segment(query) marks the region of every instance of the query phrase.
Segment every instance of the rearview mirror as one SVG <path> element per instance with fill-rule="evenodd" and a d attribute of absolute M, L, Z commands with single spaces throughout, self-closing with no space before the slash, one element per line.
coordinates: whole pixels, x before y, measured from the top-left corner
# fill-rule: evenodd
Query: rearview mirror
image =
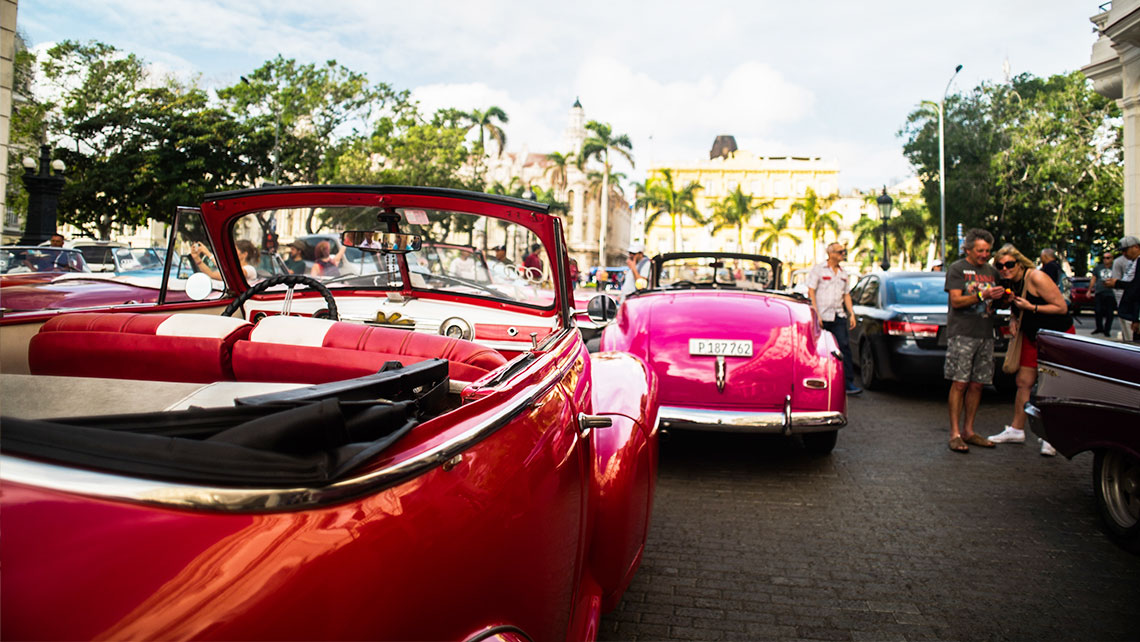
<path fill-rule="evenodd" d="M 419 251 L 422 246 L 422 239 L 419 235 L 374 231 L 344 231 L 341 237 L 342 243 L 348 247 L 354 247 L 364 251 L 379 253 L 391 253 L 402 254 L 413 251 Z"/>

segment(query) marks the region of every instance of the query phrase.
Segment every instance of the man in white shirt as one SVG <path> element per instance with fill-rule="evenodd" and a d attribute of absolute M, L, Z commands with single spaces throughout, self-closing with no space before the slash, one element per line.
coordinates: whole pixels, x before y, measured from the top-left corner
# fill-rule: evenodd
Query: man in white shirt
<path fill-rule="evenodd" d="M 838 243 L 833 243 L 827 246 L 827 260 L 812 266 L 807 278 L 808 296 L 820 320 L 823 329 L 831 332 L 835 337 L 843 356 L 845 381 L 847 394 L 859 394 L 863 390 L 854 383 L 854 369 L 849 343 L 849 331 L 855 327 L 856 322 L 849 290 L 849 275 L 838 266 L 846 257 L 848 250 Z"/>
<path fill-rule="evenodd" d="M 643 243 L 635 242 L 630 245 L 628 253 L 627 264 L 629 268 L 621 287 L 621 294 L 623 298 L 636 291 L 637 289 L 636 281 L 640 278 L 644 278 L 648 279 L 651 265 L 651 261 L 644 255 L 645 248 Z"/>

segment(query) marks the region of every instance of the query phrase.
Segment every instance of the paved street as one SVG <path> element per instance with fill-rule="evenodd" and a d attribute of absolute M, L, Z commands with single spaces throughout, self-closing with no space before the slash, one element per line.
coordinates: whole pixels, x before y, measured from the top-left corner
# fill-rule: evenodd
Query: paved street
<path fill-rule="evenodd" d="M 945 388 L 898 387 L 852 399 L 849 424 L 831 457 L 814 458 L 780 438 L 676 432 L 663 442 L 659 482 L 650 536 L 642 566 L 620 606 L 602 620 L 602 640 L 729 639 L 909 640 L 918 639 L 1110 640 L 1140 638 L 1140 557 L 1122 551 L 1101 533 L 1093 498 L 1090 453 L 1070 460 L 1039 456 L 1036 443 L 973 449 L 965 456 L 946 449 Z M 987 391 L 978 417 L 981 434 L 996 433 L 1011 415 L 1012 395 Z"/>

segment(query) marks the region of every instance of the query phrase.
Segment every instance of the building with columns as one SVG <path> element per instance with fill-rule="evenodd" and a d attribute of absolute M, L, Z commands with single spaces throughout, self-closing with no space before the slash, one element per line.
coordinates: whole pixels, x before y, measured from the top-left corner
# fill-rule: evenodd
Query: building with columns
<path fill-rule="evenodd" d="M 583 271 L 598 265 L 599 233 L 601 226 L 599 186 L 590 186 L 588 171 L 580 170 L 573 160 L 581 151 L 587 136 L 585 111 L 577 99 L 569 110 L 567 126 L 564 132 L 560 153 L 567 157 L 565 184 L 556 178 L 556 165 L 547 153 L 531 153 L 525 147 L 519 152 L 504 152 L 501 156 L 488 158 L 486 178 L 488 184 L 498 183 L 508 187 L 515 179 L 525 187 L 540 187 L 543 191 L 554 190 L 556 200 L 566 203 L 569 210 L 562 221 L 572 259 L 576 260 Z M 624 265 L 626 252 L 630 242 L 631 210 L 626 196 L 617 191 L 621 187 L 611 183 L 606 238 L 606 256 L 603 265 Z"/>
<path fill-rule="evenodd" d="M 1123 111 L 1124 211 L 1124 229 L 1126 235 L 1140 235 L 1140 0 L 1115 0 L 1099 13 L 1091 18 L 1099 37 L 1093 46 L 1090 63 L 1080 70 L 1091 79 L 1097 92 L 1118 101 Z"/>

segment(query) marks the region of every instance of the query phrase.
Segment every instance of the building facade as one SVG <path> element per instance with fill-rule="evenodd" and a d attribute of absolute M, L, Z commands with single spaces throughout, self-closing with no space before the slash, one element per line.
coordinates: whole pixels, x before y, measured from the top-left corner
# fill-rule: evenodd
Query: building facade
<path fill-rule="evenodd" d="M 1095 90 L 1104 96 L 1118 100 L 1123 112 L 1124 210 L 1124 229 L 1126 235 L 1140 235 L 1140 0 L 1113 0 L 1112 4 L 1090 19 L 1099 37 L 1093 46 L 1090 63 L 1081 69 L 1093 81 Z"/>
<path fill-rule="evenodd" d="M 673 237 L 673 222 L 667 214 L 660 215 L 645 233 L 646 246 L 651 254 L 674 251 L 699 251 L 714 250 L 758 253 L 760 243 L 752 238 L 764 218 L 777 218 L 789 211 L 794 203 L 805 196 L 810 188 L 818 197 L 831 201 L 825 211 L 835 211 L 842 215 L 841 229 L 849 229 L 860 216 L 848 203 L 839 208 L 838 165 L 818 157 L 796 156 L 763 156 L 737 149 L 732 136 L 718 136 L 708 160 L 676 163 L 658 164 L 648 170 L 650 178 L 665 169 L 671 172 L 675 189 L 679 190 L 694 181 L 701 185 L 695 200 L 698 211 L 704 219 L 711 219 L 716 204 L 738 188 L 758 200 L 773 200 L 773 206 L 748 222 L 743 231 L 743 248 L 739 244 L 737 228 L 722 229 L 713 234 L 711 225 L 701 225 L 686 217 L 678 217 L 677 243 Z M 791 222 L 790 232 L 801 239 L 799 243 L 783 240 L 779 249 L 770 252 L 788 264 L 805 265 L 821 259 L 823 243 L 835 240 L 831 234 L 814 244 L 801 216 L 794 215 Z"/>

